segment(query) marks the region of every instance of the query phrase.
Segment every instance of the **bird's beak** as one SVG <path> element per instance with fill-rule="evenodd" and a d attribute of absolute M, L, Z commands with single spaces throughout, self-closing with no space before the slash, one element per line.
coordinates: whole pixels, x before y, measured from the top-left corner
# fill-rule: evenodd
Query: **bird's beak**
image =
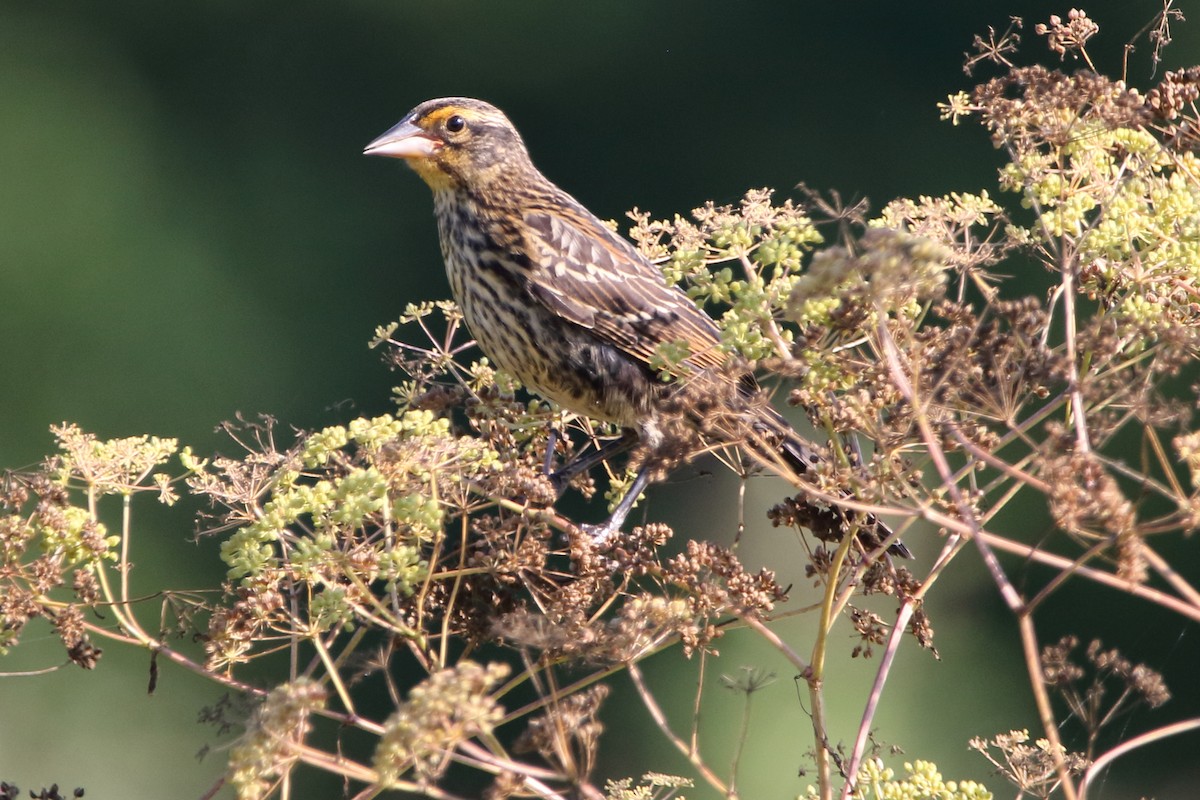
<path fill-rule="evenodd" d="M 442 146 L 442 142 L 428 134 L 423 130 L 409 121 L 402 121 L 367 145 L 363 152 L 367 155 L 383 156 L 406 159 L 428 157 Z"/>

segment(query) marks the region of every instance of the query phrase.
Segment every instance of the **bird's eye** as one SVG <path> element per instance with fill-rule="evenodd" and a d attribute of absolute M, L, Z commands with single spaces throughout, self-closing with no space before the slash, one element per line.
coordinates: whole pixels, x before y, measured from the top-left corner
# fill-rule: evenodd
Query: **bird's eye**
<path fill-rule="evenodd" d="M 450 133 L 458 133 L 464 130 L 467 125 L 466 120 L 460 115 L 453 115 L 446 120 L 445 125 L 445 129 Z"/>

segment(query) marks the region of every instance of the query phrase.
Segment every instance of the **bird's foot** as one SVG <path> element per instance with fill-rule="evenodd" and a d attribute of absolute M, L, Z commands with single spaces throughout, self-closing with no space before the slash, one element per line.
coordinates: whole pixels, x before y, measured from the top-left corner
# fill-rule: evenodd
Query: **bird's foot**
<path fill-rule="evenodd" d="M 562 471 L 552 473 L 548 473 L 546 477 L 550 484 L 554 493 L 556 499 L 560 499 L 575 476 L 570 474 L 566 474 Z"/>
<path fill-rule="evenodd" d="M 556 471 L 552 471 L 555 436 L 551 437 L 546 453 L 543 470 L 560 498 L 575 478 L 590 471 L 594 467 L 609 460 L 614 456 L 630 448 L 638 439 L 632 432 L 626 432 L 622 437 L 607 442 L 596 450 L 577 456 Z"/>
<path fill-rule="evenodd" d="M 583 524 L 579 526 L 580 530 L 590 538 L 594 546 L 604 545 L 610 542 L 620 531 L 621 523 L 624 520 L 617 520 L 611 519 L 603 523 L 597 524 Z"/>

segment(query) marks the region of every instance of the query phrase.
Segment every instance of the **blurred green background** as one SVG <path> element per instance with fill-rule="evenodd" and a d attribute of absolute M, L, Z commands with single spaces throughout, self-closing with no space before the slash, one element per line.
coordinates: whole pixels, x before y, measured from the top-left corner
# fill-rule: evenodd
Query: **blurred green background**
<path fill-rule="evenodd" d="M 662 216 L 709 201 L 735 202 L 748 187 L 810 185 L 873 200 L 993 187 L 997 157 L 980 129 L 939 122 L 934 104 L 970 84 L 960 66 L 973 34 L 1025 15 L 1026 61 L 1045 52 L 1031 25 L 1069 7 L 1027 2 L 915 3 L 543 3 L 79 2 L 0 2 L 0 388 L 0 467 L 28 466 L 52 448 L 48 425 L 68 419 L 105 437 L 146 433 L 177 437 L 204 453 L 234 450 L 213 428 L 238 413 L 270 412 L 288 426 L 311 428 L 387 409 L 392 376 L 366 344 L 376 326 L 396 318 L 406 302 L 447 296 L 427 189 L 399 163 L 361 157 L 361 147 L 423 99 L 455 93 L 487 98 L 511 114 L 543 170 L 603 217 L 619 218 L 634 205 Z M 222 742 L 193 720 L 220 692 L 165 664 L 156 695 L 146 696 L 147 656 L 110 647 L 96 672 L 0 680 L 0 778 L 27 788 L 85 786 L 89 797 L 200 797 L 221 773 L 223 753 L 194 758 L 201 747 Z M 1035 725 L 1013 624 L 972 554 L 965 555 L 942 586 L 933 614 L 942 660 L 904 648 L 877 721 L 878 737 L 940 764 L 949 776 L 979 778 L 1006 794 L 980 757 L 965 752 L 968 737 Z M 795 774 L 810 743 L 807 718 L 786 666 L 748 638 L 730 637 L 709 672 L 711 706 L 703 730 L 713 748 L 733 741 L 741 706 L 714 681 L 748 663 L 779 672 L 781 680 L 755 697 L 754 730 L 739 787 L 747 798 L 792 798 L 808 781 Z M 1125 734 L 1199 711 L 1193 682 L 1199 655 L 1195 628 L 1099 589 L 1073 593 L 1041 616 L 1043 638 L 1117 630 L 1105 640 L 1165 670 L 1178 698 L 1159 715 L 1134 717 Z M 211 546 L 190 544 L 191 523 L 145 504 L 137 514 L 136 587 L 212 585 L 221 572 Z M 1097 797 L 1193 798 L 1200 773 L 1194 736 L 1142 751 L 1095 789 Z M 631 692 L 619 688 L 605 717 L 614 729 L 600 769 L 613 777 L 686 769 L 663 747 Z M 649 513 L 725 541 L 732 535 L 734 486 L 703 493 L 685 476 L 652 494 Z M 1102 70 L 1119 74 L 1123 44 L 1162 7 L 1158 0 L 1107 0 L 1086 7 L 1103 29 L 1089 50 Z M 834 734 L 851 738 L 875 661 L 846 661 L 836 673 Z M 652 683 L 679 699 L 674 718 L 685 728 L 695 667 L 671 652 L 646 666 Z M 798 564 L 777 564 L 772 537 L 751 530 L 744 553 L 749 563 L 774 565 L 802 603 L 815 598 Z M 52 633 L 31 628 L 24 646 L 0 664 L 7 671 L 45 667 L 61 657 Z M 1181 24 L 1164 68 L 1200 61 L 1200 28 Z M 779 499 L 780 487 L 763 480 L 751 485 L 751 510 Z M 305 781 L 294 797 L 334 797 L 337 782 Z M 1132 59 L 1132 83 L 1152 81 L 1145 42 Z M 1031 531 L 1046 526 L 1037 509 L 1022 512 Z M 938 544 L 909 539 L 926 560 Z M 1033 584 L 1046 576 L 1011 565 Z"/>

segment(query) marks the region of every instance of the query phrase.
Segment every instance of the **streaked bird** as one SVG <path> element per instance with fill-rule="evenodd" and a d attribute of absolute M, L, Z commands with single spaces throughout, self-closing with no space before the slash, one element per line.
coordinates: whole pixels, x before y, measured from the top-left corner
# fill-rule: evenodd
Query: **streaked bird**
<path fill-rule="evenodd" d="M 453 295 L 478 346 L 495 364 L 533 391 L 575 413 L 616 424 L 633 433 L 651 452 L 663 446 L 669 421 L 679 417 L 679 393 L 703 380 L 737 424 L 725 426 L 730 440 L 716 443 L 741 445 L 761 462 L 779 464 L 803 474 L 819 461 L 819 455 L 772 407 L 753 400 L 753 378 L 732 373 L 715 323 L 629 243 L 536 169 L 516 128 L 498 108 L 476 99 L 456 97 L 426 101 L 366 147 L 365 154 L 403 158 L 432 189 L 443 257 Z M 650 470 L 643 467 L 607 522 L 590 530 L 598 540 L 617 532 L 649 479 Z M 664 346 L 681 346 L 686 356 L 676 368 L 678 379 L 666 381 L 651 364 Z M 864 540 L 869 544 L 891 533 L 875 517 L 860 517 Z M 574 473 L 597 463 L 612 450 L 563 468 Z M 897 540 L 888 552 L 907 557 L 910 551 Z M 698 430 L 704 424 L 699 411 L 691 416 Z"/>

